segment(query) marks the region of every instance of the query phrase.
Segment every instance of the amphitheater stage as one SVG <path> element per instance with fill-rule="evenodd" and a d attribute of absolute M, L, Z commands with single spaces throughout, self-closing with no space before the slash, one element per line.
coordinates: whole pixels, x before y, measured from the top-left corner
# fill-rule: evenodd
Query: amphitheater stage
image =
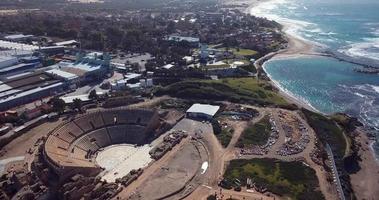
<path fill-rule="evenodd" d="M 202 183 L 202 179 L 206 176 L 202 172 L 201 166 L 203 162 L 207 162 L 208 158 L 205 147 L 202 146 L 199 142 L 193 141 L 184 142 L 178 151 L 144 181 L 141 184 L 133 193 L 129 198 L 132 200 L 155 199 L 166 199 L 170 200 L 181 199 L 192 192 L 197 187 Z"/>
<path fill-rule="evenodd" d="M 99 175 L 103 178 L 102 179 L 108 182 L 115 182 L 116 178 L 121 178 L 126 175 L 132 170 L 146 167 L 149 163 L 153 161 L 149 154 L 149 152 L 153 147 L 149 144 L 141 146 L 137 146 L 129 144 L 121 144 L 117 145 L 112 145 L 107 147 L 103 149 L 98 152 L 96 158 L 96 163 L 105 170 Z"/>

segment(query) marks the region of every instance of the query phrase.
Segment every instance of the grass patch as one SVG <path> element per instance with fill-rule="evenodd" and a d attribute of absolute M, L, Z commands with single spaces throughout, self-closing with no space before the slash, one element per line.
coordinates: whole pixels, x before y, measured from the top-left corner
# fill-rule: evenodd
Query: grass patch
<path fill-rule="evenodd" d="M 215 65 L 217 64 L 206 65 L 205 68 L 208 69 L 219 69 L 230 68 L 230 65 L 225 63 L 226 64 L 219 64 Z"/>
<path fill-rule="evenodd" d="M 233 54 L 241 56 L 253 56 L 257 54 L 258 52 L 253 50 L 247 49 L 231 48 L 229 48 L 229 51 L 232 51 Z M 226 48 L 222 48 L 218 49 L 221 50 L 226 51 Z"/>
<path fill-rule="evenodd" d="M 246 103 L 263 106 L 277 106 L 290 109 L 296 109 L 296 107 L 288 103 L 279 95 L 275 92 L 270 84 L 261 80 L 259 82 L 254 78 L 227 78 L 229 79 L 213 80 L 192 80 L 175 83 L 163 88 L 158 88 L 154 94 L 159 96 L 162 95 L 167 95 L 187 99 L 199 99 L 229 101 L 239 103 Z"/>
<path fill-rule="evenodd" d="M 222 133 L 216 134 L 216 136 L 217 138 L 223 147 L 226 148 L 229 144 L 231 140 L 234 133 L 234 129 L 230 128 L 223 128 L 221 132 Z"/>
<path fill-rule="evenodd" d="M 337 125 L 334 121 L 320 114 L 304 109 L 302 109 L 302 112 L 306 118 L 309 124 L 314 130 L 318 136 L 321 141 L 325 143 L 329 143 L 331 147 L 334 154 L 340 158 L 344 157 L 347 151 L 348 144 L 345 136 L 343 130 L 339 127 Z"/>
<path fill-rule="evenodd" d="M 267 142 L 271 132 L 271 125 L 269 120 L 269 116 L 265 116 L 263 119 L 258 122 L 254 124 L 250 124 L 242 133 L 237 143 L 237 146 L 241 148 L 248 146 L 255 145 L 265 145 Z"/>
<path fill-rule="evenodd" d="M 239 67 L 247 71 L 255 74 L 256 72 L 257 74 L 257 70 L 253 64 L 249 64 L 251 65 L 243 66 Z"/>
<path fill-rule="evenodd" d="M 246 179 L 251 178 L 257 185 L 265 187 L 272 192 L 279 195 L 287 196 L 293 199 L 302 199 L 313 200 L 324 199 L 324 197 L 318 189 L 319 185 L 315 171 L 311 168 L 304 165 L 300 162 L 287 162 L 270 159 L 264 158 L 266 159 L 236 160 L 232 160 L 229 164 L 224 175 L 224 179 L 226 182 L 233 183 L 236 179 L 240 180 L 242 186 L 246 186 Z"/>

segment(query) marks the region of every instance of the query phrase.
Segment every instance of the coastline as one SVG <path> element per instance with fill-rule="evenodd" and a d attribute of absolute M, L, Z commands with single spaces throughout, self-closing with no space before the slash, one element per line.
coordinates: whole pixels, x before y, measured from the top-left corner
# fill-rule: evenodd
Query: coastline
<path fill-rule="evenodd" d="M 358 147 L 358 155 L 360 158 L 359 164 L 361 168 L 357 173 L 350 175 L 352 187 L 358 199 L 369 199 L 376 196 L 377 198 L 379 195 L 379 189 L 377 186 L 379 182 L 379 172 L 378 167 L 379 165 L 375 155 L 372 147 L 373 141 L 369 138 L 365 132 L 361 130 L 357 130 L 358 135 L 354 137 L 354 141 L 355 141 Z"/>
<path fill-rule="evenodd" d="M 368 199 L 374 196 L 379 196 L 379 190 L 376 186 L 379 182 L 379 161 L 372 146 L 375 140 L 369 138 L 366 132 L 359 129 L 357 136 L 352 138 L 358 145 L 358 154 L 361 159 L 358 161 L 361 168 L 357 173 L 350 175 L 353 190 L 358 199 Z M 254 64 L 257 69 L 262 68 L 269 78 L 271 83 L 279 90 L 279 94 L 289 102 L 313 111 L 324 114 L 313 107 L 305 101 L 293 95 L 281 87 L 266 71 L 264 65 L 271 60 L 280 59 L 295 58 L 305 56 L 323 56 L 330 57 L 331 55 L 324 54 L 317 50 L 319 47 L 311 42 L 304 40 L 289 33 L 289 30 L 291 26 L 290 22 L 278 22 L 283 26 L 282 31 L 288 42 L 287 48 L 269 54 L 257 60 Z M 254 7 L 264 2 L 271 1 L 269 0 L 265 0 L 261 1 L 257 0 L 252 0 L 248 10 L 248 12 Z"/>

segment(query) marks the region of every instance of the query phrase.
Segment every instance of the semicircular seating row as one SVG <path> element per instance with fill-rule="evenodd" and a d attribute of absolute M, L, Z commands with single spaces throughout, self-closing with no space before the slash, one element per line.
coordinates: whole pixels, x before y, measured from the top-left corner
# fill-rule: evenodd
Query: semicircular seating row
<path fill-rule="evenodd" d="M 151 122 L 155 112 L 150 110 L 127 110 L 108 110 L 86 114 L 62 126 L 50 134 L 45 144 L 45 151 L 50 161 L 59 166 L 71 166 L 94 167 L 96 166 L 89 160 L 88 155 L 94 153 L 99 149 L 114 144 L 127 143 L 134 144 L 139 143 L 145 138 L 146 128 Z"/>

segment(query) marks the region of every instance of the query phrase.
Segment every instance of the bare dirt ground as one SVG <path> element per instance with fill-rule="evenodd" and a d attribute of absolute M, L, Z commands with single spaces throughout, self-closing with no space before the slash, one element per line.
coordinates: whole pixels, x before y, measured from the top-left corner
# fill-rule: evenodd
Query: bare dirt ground
<path fill-rule="evenodd" d="M 300 117 L 298 113 L 294 112 L 289 112 L 294 116 L 298 118 L 307 128 L 311 132 L 310 136 L 310 141 L 306 148 L 302 152 L 298 154 L 289 155 L 285 156 L 278 155 L 276 152 L 284 142 L 285 136 L 284 130 L 282 128 L 278 115 L 278 109 L 269 109 L 278 127 L 279 133 L 279 138 L 277 142 L 272 146 L 268 154 L 260 156 L 261 155 L 256 155 L 242 156 L 241 158 L 249 159 L 254 158 L 273 158 L 286 161 L 291 161 L 300 160 L 308 164 L 312 168 L 316 171 L 316 174 L 320 185 L 320 189 L 327 199 L 338 199 L 337 193 L 334 185 L 330 184 L 327 180 L 327 174 L 323 168 L 312 161 L 310 154 L 315 147 L 316 136 L 313 130 L 305 121 L 305 120 Z"/>
<path fill-rule="evenodd" d="M 172 157 L 145 181 L 140 187 L 136 188 L 137 192 L 132 195 L 129 199 L 159 199 L 164 198 L 176 193 L 186 186 L 189 181 L 193 178 L 198 171 L 199 167 L 201 164 L 201 158 L 196 149 L 195 146 L 190 143 L 188 143 L 179 150 L 181 152 L 176 154 Z"/>
<path fill-rule="evenodd" d="M 358 199 L 374 200 L 379 197 L 379 167 L 378 163 L 369 146 L 370 142 L 365 132 L 359 132 L 359 134 L 355 140 L 360 148 L 358 153 L 362 160 L 359 164 L 360 164 L 361 168 L 357 173 L 350 175 L 353 189 Z"/>
<path fill-rule="evenodd" d="M 43 124 L 36 127 L 28 131 L 15 139 L 5 146 L 3 147 L 2 152 L 0 159 L 3 159 L 11 157 L 20 156 L 24 156 L 27 152 L 35 143 L 38 139 L 42 137 L 47 135 L 47 134 L 61 123 L 63 122 L 62 118 L 60 118 L 60 119 L 56 121 L 43 123 Z"/>

